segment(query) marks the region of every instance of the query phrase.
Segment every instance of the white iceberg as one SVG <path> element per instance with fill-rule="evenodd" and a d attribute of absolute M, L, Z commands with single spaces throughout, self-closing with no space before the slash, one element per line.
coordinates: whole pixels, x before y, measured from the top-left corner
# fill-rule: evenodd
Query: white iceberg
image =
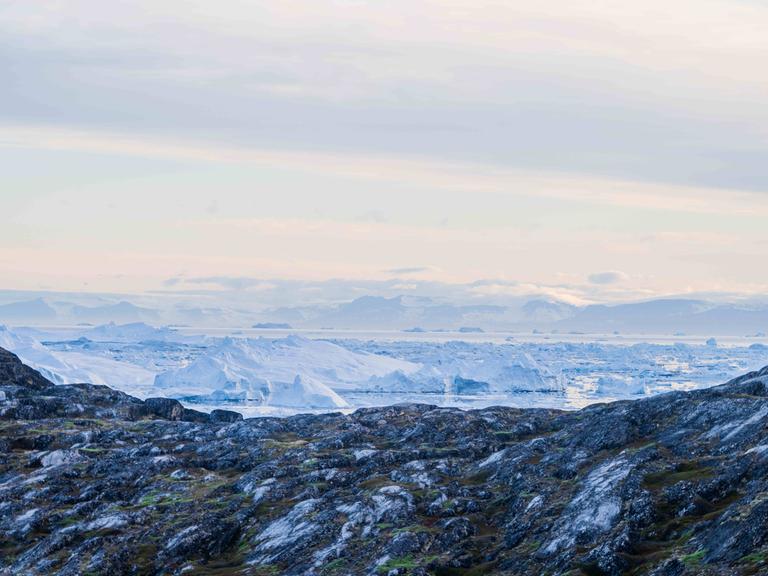
<path fill-rule="evenodd" d="M 300 408 L 306 407 L 317 408 L 343 408 L 348 406 L 347 402 L 329 387 L 322 383 L 309 377 L 297 375 L 292 383 L 282 383 L 270 382 L 268 398 L 266 404 L 273 406 Z"/>
<path fill-rule="evenodd" d="M 114 322 L 109 322 L 95 327 L 84 332 L 83 336 L 93 341 L 112 342 L 182 341 L 186 338 L 174 330 L 167 327 L 155 327 L 142 322 L 137 322 L 125 324 L 117 324 Z"/>
<path fill-rule="evenodd" d="M 264 404 L 301 407 L 323 407 L 346 406 L 345 402 L 335 391 L 363 389 L 371 378 L 384 376 L 392 372 L 413 373 L 420 367 L 410 362 L 363 352 L 354 352 L 332 343 L 293 336 L 279 339 L 260 338 L 255 340 L 226 338 L 220 344 L 185 366 L 159 374 L 155 379 L 155 386 L 163 394 L 179 398 L 204 397 L 225 400 L 249 400 Z"/>
<path fill-rule="evenodd" d="M 18 334 L 4 326 L 0 325 L 0 347 L 13 352 L 26 364 L 37 370 L 45 377 L 56 384 L 88 383 L 105 385 L 122 390 L 128 390 L 139 395 L 152 383 L 155 373 L 136 365 L 90 354 L 50 350 L 32 337 Z"/>
<path fill-rule="evenodd" d="M 423 366 L 418 371 L 394 373 L 370 379 L 369 389 L 382 392 L 391 391 L 404 392 L 445 393 L 463 395 L 491 395 L 513 394 L 521 392 L 536 392 L 561 393 L 564 388 L 559 372 L 537 361 L 520 346 L 481 344 L 454 341 L 442 343 L 403 342 L 390 344 L 393 352 Z"/>
<path fill-rule="evenodd" d="M 598 378 L 596 386 L 596 393 L 601 396 L 606 396 L 611 397 L 633 395 L 642 395 L 646 394 L 646 388 L 643 383 L 629 376 L 615 375 L 606 375 Z"/>

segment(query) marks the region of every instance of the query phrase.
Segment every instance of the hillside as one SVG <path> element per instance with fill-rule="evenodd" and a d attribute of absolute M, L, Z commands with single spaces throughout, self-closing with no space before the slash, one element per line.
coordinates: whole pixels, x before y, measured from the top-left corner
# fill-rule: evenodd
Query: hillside
<path fill-rule="evenodd" d="M 334 414 L 241 420 L 234 412 L 198 413 L 168 399 L 139 400 L 100 385 L 54 385 L 0 349 L 0 574 L 240 574 L 539 575 L 652 574 L 656 576 L 765 573 L 768 549 L 768 368 L 714 388 L 594 406 L 575 412 L 538 409 L 491 408 L 467 412 L 418 404 L 362 409 L 350 415 Z"/>

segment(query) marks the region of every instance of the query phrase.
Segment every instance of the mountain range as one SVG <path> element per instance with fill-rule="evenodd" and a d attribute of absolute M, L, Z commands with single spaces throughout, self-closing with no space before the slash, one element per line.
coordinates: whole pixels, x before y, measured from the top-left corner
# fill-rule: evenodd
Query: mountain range
<path fill-rule="evenodd" d="M 761 337 L 768 332 L 768 304 L 757 302 L 740 303 L 714 302 L 701 299 L 669 298 L 609 305 L 599 304 L 579 306 L 556 300 L 537 297 L 512 299 L 504 303 L 470 302 L 452 302 L 424 297 L 365 295 L 349 301 L 265 308 L 239 303 L 235 306 L 199 306 L 158 301 L 155 305 L 139 305 L 124 298 L 87 305 L 40 297 L 0 304 L 0 324 L 35 326 L 142 322 L 207 327 L 247 327 L 255 324 L 287 324 L 296 329 L 447 331 L 469 330 L 570 332 L 708 336 L 712 335 Z"/>

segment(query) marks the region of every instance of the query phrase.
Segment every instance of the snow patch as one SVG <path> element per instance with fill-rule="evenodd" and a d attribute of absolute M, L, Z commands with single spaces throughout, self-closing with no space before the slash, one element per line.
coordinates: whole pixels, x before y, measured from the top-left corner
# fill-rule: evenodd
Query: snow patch
<path fill-rule="evenodd" d="M 47 454 L 41 458 L 41 463 L 45 468 L 49 468 L 78 462 L 83 458 L 74 450 L 56 450 Z"/>
<path fill-rule="evenodd" d="M 372 449 L 361 449 L 353 451 L 353 455 L 356 461 L 359 461 L 375 454 L 379 451 L 378 450 Z"/>
<path fill-rule="evenodd" d="M 559 535 L 544 548 L 544 552 L 548 554 L 556 553 L 559 549 L 573 545 L 579 536 L 585 536 L 590 539 L 596 534 L 610 530 L 621 511 L 622 501 L 617 492 L 622 481 L 629 475 L 634 465 L 628 462 L 624 456 L 621 456 L 603 463 L 592 471 L 585 480 L 581 491 L 569 504 L 558 522 Z"/>
<path fill-rule="evenodd" d="M 251 560 L 251 564 L 259 564 L 270 563 L 277 557 L 279 549 L 294 546 L 300 541 L 310 537 L 321 529 L 319 525 L 308 519 L 310 514 L 316 510 L 321 501 L 317 499 L 309 499 L 295 505 L 288 514 L 272 522 L 260 533 L 254 539 L 256 546 L 254 550 L 256 556 Z"/>
<path fill-rule="evenodd" d="M 477 465 L 481 468 L 485 467 L 500 461 L 507 451 L 506 448 L 492 454 Z"/>

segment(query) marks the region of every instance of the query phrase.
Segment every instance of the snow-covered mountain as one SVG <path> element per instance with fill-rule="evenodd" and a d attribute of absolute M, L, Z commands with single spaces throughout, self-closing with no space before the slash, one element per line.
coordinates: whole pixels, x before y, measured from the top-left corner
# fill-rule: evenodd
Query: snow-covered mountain
<path fill-rule="evenodd" d="M 455 287 L 446 294 L 445 287 L 434 286 L 435 296 L 426 296 L 428 287 L 421 287 L 419 294 L 393 295 L 394 286 L 387 287 L 387 295 L 367 293 L 355 289 L 354 294 L 366 294 L 351 299 L 352 286 L 345 298 L 306 300 L 306 295 L 292 305 L 288 302 L 273 307 L 254 294 L 225 292 L 200 298 L 181 294 L 139 295 L 0 291 L 0 323 L 61 328 L 112 322 L 117 324 L 136 323 L 160 324 L 214 329 L 243 328 L 259 323 L 289 324 L 297 329 L 379 330 L 403 330 L 419 327 L 428 331 L 454 331 L 463 326 L 479 327 L 488 332 L 528 332 L 535 329 L 544 332 L 580 332 L 594 334 L 607 334 L 616 331 L 626 334 L 670 335 L 679 333 L 713 336 L 749 336 L 768 332 L 768 301 L 764 298 L 743 298 L 728 300 L 712 295 L 702 295 L 701 299 L 675 297 L 636 302 L 577 306 L 540 294 L 505 296 L 481 290 L 489 287 L 482 284 Z"/>
<path fill-rule="evenodd" d="M 136 305 L 126 301 L 121 301 L 116 303 L 98 306 L 72 306 L 69 312 L 70 316 L 75 320 L 79 322 L 86 322 L 97 323 L 110 322 L 127 323 L 158 320 L 159 316 L 158 311 Z"/>
<path fill-rule="evenodd" d="M 592 333 L 607 333 L 613 331 L 638 334 L 667 334 L 682 333 L 702 335 L 725 335 L 742 336 L 768 332 L 768 307 L 760 304 L 753 305 L 717 304 L 701 300 L 679 299 L 659 299 L 651 301 L 616 305 L 593 305 L 580 308 L 570 317 L 552 325 L 563 330 L 575 330 Z"/>
<path fill-rule="evenodd" d="M 297 308 L 279 308 L 262 314 L 264 321 L 283 322 L 308 327 L 330 327 L 338 329 L 371 329 L 400 330 L 415 326 L 421 326 L 430 329 L 456 328 L 463 325 L 497 326 L 507 311 L 506 307 L 486 304 L 474 304 L 468 305 L 445 303 L 435 303 L 428 298 L 386 297 L 368 295 L 332 306 L 305 306 Z"/>
<path fill-rule="evenodd" d="M 184 367 L 157 375 L 154 386 L 164 394 L 178 397 L 205 396 L 219 398 L 246 399 L 272 405 L 282 405 L 314 407 L 342 406 L 346 403 L 338 396 L 337 391 L 361 389 L 365 387 L 370 380 L 393 372 L 412 373 L 419 369 L 418 365 L 402 360 L 361 352 L 353 352 L 333 343 L 294 336 L 273 340 L 264 338 L 253 340 L 228 338 Z"/>
<path fill-rule="evenodd" d="M 89 340 L 107 342 L 134 342 L 157 341 L 181 341 L 185 338 L 174 330 L 167 327 L 154 327 L 142 322 L 137 322 L 125 324 L 117 324 L 114 322 L 110 322 L 85 331 L 81 334 Z"/>
<path fill-rule="evenodd" d="M 37 298 L 32 300 L 15 302 L 0 305 L 0 322 L 49 322 L 54 320 L 57 316 L 56 310 L 52 307 L 42 298 Z"/>

